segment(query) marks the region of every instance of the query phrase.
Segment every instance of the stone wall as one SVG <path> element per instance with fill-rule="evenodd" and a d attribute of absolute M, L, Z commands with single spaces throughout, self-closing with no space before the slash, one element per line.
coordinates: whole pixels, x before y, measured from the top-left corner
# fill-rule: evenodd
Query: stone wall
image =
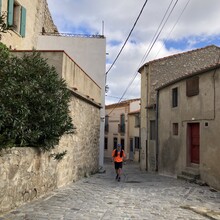
<path fill-rule="evenodd" d="M 50 152 L 43 153 L 33 148 L 14 148 L 7 150 L 0 151 L 0 204 L 0 213 L 8 211 L 34 199 L 40 197 L 53 190 L 77 180 L 84 176 L 87 176 L 98 171 L 99 151 L 100 118 L 100 110 L 97 106 L 77 97 L 73 94 L 70 104 L 71 116 L 73 120 L 73 123 L 76 128 L 76 134 L 64 135 L 61 139 L 59 145 L 55 149 Z M 59 161 L 54 159 L 53 154 L 60 153 L 66 150 L 67 151 L 66 155 Z"/>

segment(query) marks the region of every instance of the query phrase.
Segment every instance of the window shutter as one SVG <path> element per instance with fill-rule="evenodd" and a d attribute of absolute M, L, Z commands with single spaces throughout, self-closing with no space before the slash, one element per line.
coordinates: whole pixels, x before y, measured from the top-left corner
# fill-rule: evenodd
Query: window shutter
<path fill-rule="evenodd" d="M 186 80 L 186 95 L 189 97 L 194 96 L 199 94 L 199 77 L 197 76 L 194 77 Z"/>
<path fill-rule="evenodd" d="M 7 16 L 8 20 L 8 26 L 12 26 L 13 24 L 13 15 L 14 11 L 13 13 L 14 9 L 14 0 L 8 0 L 8 18 Z"/>
<path fill-rule="evenodd" d="M 23 7 L 21 7 L 21 18 L 20 31 L 20 35 L 23 37 L 25 37 L 26 27 L 26 9 Z"/>

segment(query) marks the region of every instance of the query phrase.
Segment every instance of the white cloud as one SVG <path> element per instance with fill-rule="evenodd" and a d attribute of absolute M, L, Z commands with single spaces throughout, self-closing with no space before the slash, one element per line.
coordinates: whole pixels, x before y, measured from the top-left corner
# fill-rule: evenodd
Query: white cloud
<path fill-rule="evenodd" d="M 75 34 L 84 27 L 92 32 L 91 34 L 101 34 L 103 30 L 107 40 L 107 52 L 110 54 L 106 57 L 112 63 L 128 35 L 145 1 L 146 0 L 104 0 L 62 0 L 62 4 L 59 0 L 48 0 L 49 7 L 53 18 L 60 32 L 71 32 Z M 220 15 L 219 11 L 220 5 L 220 0 L 214 0 L 205 1 L 197 0 L 191 0 L 177 24 L 177 20 L 186 4 L 189 0 L 179 0 L 175 8 L 148 57 L 144 61 L 146 62 L 150 60 L 162 57 L 194 48 L 200 43 L 207 44 L 213 44 L 214 35 L 220 37 L 220 24 L 219 26 Z M 113 67 L 109 73 L 107 83 L 110 87 L 108 95 L 115 97 L 121 97 L 139 67 L 141 62 L 158 27 L 171 0 L 148 0 L 145 8 L 127 44 Z M 137 98 L 140 94 L 140 78 L 139 74 L 125 95 L 126 98 Z M 185 39 L 185 47 L 176 47 L 175 44 L 165 47 L 164 41 L 169 35 L 169 40 L 178 41 Z M 107 97 L 107 104 L 114 102 L 118 99 Z M 122 42 L 120 45 L 113 45 L 109 43 L 112 41 Z M 104 31 L 102 28 L 102 21 L 104 21 Z M 171 32 L 172 28 L 176 24 L 175 29 Z M 220 46 L 220 40 L 216 43 Z M 108 63 L 106 70 L 110 67 Z M 171 3 L 174 5 L 175 0 Z"/>

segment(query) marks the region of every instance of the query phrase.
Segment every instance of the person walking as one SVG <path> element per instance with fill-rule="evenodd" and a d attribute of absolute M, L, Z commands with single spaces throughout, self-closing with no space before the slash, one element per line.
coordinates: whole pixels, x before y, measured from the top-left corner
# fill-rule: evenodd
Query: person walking
<path fill-rule="evenodd" d="M 112 157 L 114 162 L 116 174 L 116 181 L 117 179 L 119 183 L 120 181 L 122 172 L 123 160 L 127 159 L 126 158 L 126 156 L 123 149 L 122 148 L 120 144 L 118 144 L 116 150 L 115 148 L 112 152 Z"/>

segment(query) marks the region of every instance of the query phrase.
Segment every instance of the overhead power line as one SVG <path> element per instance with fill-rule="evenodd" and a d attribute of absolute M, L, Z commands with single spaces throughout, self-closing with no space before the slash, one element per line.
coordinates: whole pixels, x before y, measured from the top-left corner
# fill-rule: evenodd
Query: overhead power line
<path fill-rule="evenodd" d="M 126 44 L 134 29 L 142 13 L 144 8 L 148 1 L 149 0 L 146 0 L 143 6 L 142 7 L 141 11 L 140 11 L 138 16 L 130 32 L 129 33 L 129 34 L 126 39 L 118 54 L 113 62 L 106 73 L 106 75 L 107 75 L 114 65 L 120 55 Z"/>
<path fill-rule="evenodd" d="M 145 53 L 143 61 L 145 61 L 147 58 L 153 47 L 161 33 L 169 18 L 177 4 L 179 0 L 176 0 L 176 1 L 173 6 L 169 14 L 161 28 L 159 32 L 155 38 L 151 46 L 149 46 L 151 47 L 147 49 L 149 50 L 145 52 L 147 53 Z"/>
<path fill-rule="evenodd" d="M 145 53 L 141 61 L 139 66 L 141 66 L 143 63 L 145 59 L 145 57 L 147 53 L 147 51 L 149 51 L 151 46 L 153 43 L 155 38 L 157 37 L 159 30 L 161 27 L 167 15 L 168 11 L 169 11 L 172 4 L 174 0 L 171 0 L 169 5 L 160 23 L 151 41 L 148 48 Z"/>
<path fill-rule="evenodd" d="M 171 34 L 174 29 L 182 16 L 182 15 L 187 7 L 190 1 L 191 0 L 188 0 L 188 1 L 185 5 L 179 16 L 177 20 L 173 26 L 169 33 L 166 37 L 164 41 L 165 43 L 167 41 Z M 156 58 L 160 52 L 162 48 L 162 46 L 161 46 L 156 55 L 155 58 L 156 60 Z"/>
<path fill-rule="evenodd" d="M 152 49 L 154 45 L 161 33 L 170 16 L 171 15 L 179 0 L 176 0 L 176 1 L 171 10 L 169 14 L 161 28 L 159 32 L 160 33 L 157 33 L 167 13 L 169 8 L 170 8 L 171 4 L 174 1 L 172 0 L 168 7 L 168 9 L 167 9 L 163 18 L 156 32 L 157 34 L 158 35 L 155 34 L 154 36 L 152 40 L 152 45 L 150 44 L 152 46 L 149 46 L 146 52 L 143 57 L 141 62 L 145 60 L 148 56 Z M 115 109 L 119 104 L 122 99 L 131 85 L 134 81 L 138 73 L 138 72 L 137 70 L 134 76 L 128 85 L 118 102 L 115 106 L 110 112 L 108 115 L 110 115 Z M 156 35 L 156 38 L 155 36 Z"/>
<path fill-rule="evenodd" d="M 121 97 L 112 96 L 108 95 L 105 95 L 105 96 L 116 99 L 120 99 Z M 126 98 L 122 98 L 125 100 L 126 100 Z"/>

